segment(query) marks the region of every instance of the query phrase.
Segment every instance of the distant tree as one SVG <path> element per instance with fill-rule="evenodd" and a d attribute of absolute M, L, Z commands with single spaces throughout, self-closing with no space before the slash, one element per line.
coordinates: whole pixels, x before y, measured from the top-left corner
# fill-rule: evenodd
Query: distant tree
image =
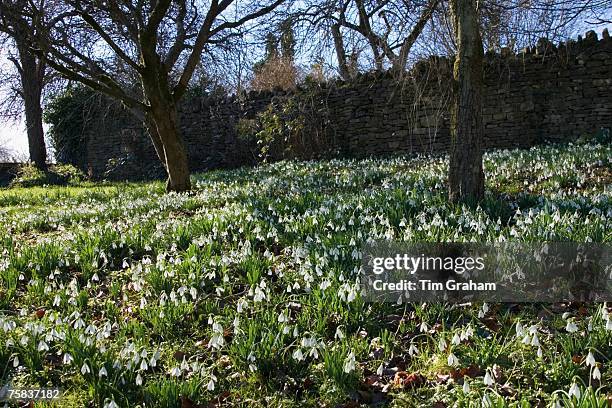
<path fill-rule="evenodd" d="M 484 49 L 499 52 L 506 48 L 515 52 L 522 48 L 535 45 L 540 38 L 546 38 L 553 42 L 565 41 L 578 31 L 582 31 L 585 26 L 601 24 L 605 24 L 605 16 L 612 12 L 612 2 L 608 0 L 483 0 L 478 2 L 479 12 L 479 18 Z M 438 54 L 453 55 L 456 50 L 456 45 L 450 11 L 449 0 L 441 0 L 439 9 L 432 17 L 432 23 L 426 33 L 427 40 L 422 44 L 429 54 Z"/>
<path fill-rule="evenodd" d="M 0 141 L 0 163 L 4 162 L 8 162 L 11 161 L 12 157 L 12 153 L 10 149 L 5 145 L 5 141 L 1 140 Z"/>
<path fill-rule="evenodd" d="M 267 90 L 278 88 L 286 90 L 295 88 L 298 81 L 298 69 L 295 63 L 295 45 L 296 43 L 293 29 L 291 19 L 287 18 L 282 21 L 276 30 L 278 34 L 271 32 L 267 33 L 266 38 L 265 54 L 262 60 L 254 64 L 253 70 L 254 74 L 251 84 L 251 89 L 256 90 Z"/>
<path fill-rule="evenodd" d="M 365 43 L 375 71 L 383 71 L 390 67 L 396 74 L 402 74 L 405 70 L 410 52 L 441 0 L 423 0 L 419 1 L 391 0 L 370 1 L 366 0 L 308 0 L 305 9 L 297 18 L 311 26 L 313 30 L 319 33 L 328 34 L 331 38 L 340 76 L 345 79 L 350 79 L 354 74 L 356 64 L 355 57 L 359 55 L 365 55 L 362 51 L 355 48 L 351 51 L 348 50 L 346 39 L 355 34 Z"/>
<path fill-rule="evenodd" d="M 25 36 L 39 57 L 47 64 L 68 79 L 79 82 L 120 101 L 145 124 L 158 156 L 168 175 L 167 191 L 188 191 L 191 187 L 187 152 L 179 130 L 177 104 L 189 88 L 189 84 L 205 50 L 223 44 L 239 35 L 239 30 L 247 29 L 253 21 L 269 13 L 282 4 L 285 0 L 266 0 L 247 2 L 238 2 L 234 0 L 211 0 L 203 3 L 186 0 L 161 0 L 150 2 L 138 0 L 58 0 L 63 9 L 62 16 L 49 26 L 43 25 L 45 12 L 32 0 L 27 7 L 19 9 L 3 2 L 0 7 L 10 13 L 31 16 L 39 36 Z"/>

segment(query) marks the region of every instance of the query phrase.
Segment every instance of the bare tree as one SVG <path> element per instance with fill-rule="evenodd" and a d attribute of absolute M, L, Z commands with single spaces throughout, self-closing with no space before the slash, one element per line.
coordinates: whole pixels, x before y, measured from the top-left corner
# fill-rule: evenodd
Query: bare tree
<path fill-rule="evenodd" d="M 345 79 L 349 79 L 354 73 L 355 53 L 348 53 L 345 40 L 350 33 L 357 34 L 367 44 L 368 52 L 372 59 L 374 70 L 382 71 L 390 67 L 394 72 L 400 74 L 405 71 L 409 55 L 419 36 L 439 4 L 440 0 L 425 0 L 419 1 L 397 0 L 382 0 L 378 1 L 360 0 L 314 0 L 309 3 L 297 20 L 308 22 L 316 30 L 329 33 L 331 37 L 340 75 Z"/>
<path fill-rule="evenodd" d="M 452 112 L 450 161 L 449 168 L 449 199 L 456 202 L 461 200 L 482 199 L 484 195 L 484 175 L 482 162 L 484 131 L 482 112 L 482 98 L 484 83 L 483 60 L 484 54 L 477 5 L 471 0 L 451 0 L 450 5 L 457 46 L 454 70 L 455 91 Z"/>
<path fill-rule="evenodd" d="M 612 12 L 612 2 L 607 0 L 483 0 L 479 3 L 479 15 L 482 39 L 485 50 L 499 52 L 506 49 L 516 52 L 525 47 L 532 46 L 542 37 L 554 42 L 564 41 L 573 36 L 575 32 L 583 30 L 585 26 L 601 24 L 605 24 L 605 16 Z M 440 6 L 432 17 L 432 24 L 424 30 L 424 36 L 428 40 L 421 42 L 429 54 L 455 55 L 456 47 L 450 10 L 449 0 L 441 0 Z"/>
<path fill-rule="evenodd" d="M 38 32 L 32 20 L 20 14 L 6 12 L 7 7 L 1 7 L 0 12 L 0 32 L 4 35 L 3 48 L 15 70 L 15 74 L 7 70 L 3 73 L 1 78 L 5 88 L 5 97 L 2 101 L 3 115 L 6 119 L 18 120 L 24 113 L 27 133 L 30 160 L 39 168 L 43 170 L 47 170 L 47 154 L 43 126 L 43 115 L 42 100 L 45 87 L 49 85 L 55 77 L 44 61 L 30 49 L 28 39 L 38 37 Z M 23 9 L 28 3 L 24 0 L 6 0 L 6 4 L 12 9 Z M 44 17 L 52 16 L 51 6 L 46 8 Z M 39 24 L 44 25 L 45 21 Z"/>
<path fill-rule="evenodd" d="M 188 191 L 191 187 L 187 152 L 179 130 L 177 104 L 188 88 L 191 79 L 206 49 L 227 41 L 237 35 L 237 30 L 246 28 L 255 20 L 271 12 L 285 0 L 263 0 L 259 2 L 240 2 L 233 0 L 211 0 L 203 4 L 194 0 L 161 0 L 150 2 L 139 0 L 61 0 L 62 17 L 49 26 L 40 24 L 44 11 L 40 2 L 30 1 L 25 11 L 8 7 L 8 12 L 31 16 L 41 35 L 28 39 L 35 45 L 34 50 L 48 65 L 70 80 L 77 81 L 119 100 L 142 120 L 147 129 L 157 154 L 168 174 L 167 191 Z"/>

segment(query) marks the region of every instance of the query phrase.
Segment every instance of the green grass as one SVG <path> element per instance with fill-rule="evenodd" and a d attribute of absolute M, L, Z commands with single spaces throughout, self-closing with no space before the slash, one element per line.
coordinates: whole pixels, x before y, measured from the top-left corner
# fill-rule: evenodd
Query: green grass
<path fill-rule="evenodd" d="M 366 239 L 409 241 L 494 241 L 498 240 L 612 242 L 612 209 L 610 193 L 612 157 L 609 145 L 537 147 L 528 151 L 494 152 L 486 155 L 487 197 L 477 209 L 447 203 L 445 188 L 446 160 L 428 157 L 314 162 L 283 162 L 250 169 L 212 172 L 194 176 L 194 193 L 164 195 L 161 182 L 137 184 L 117 183 L 0 189 L 0 380 L 24 386 L 60 386 L 67 396 L 62 406 L 144 406 L 167 407 L 205 406 L 216 403 L 225 406 L 347 406 L 370 405 L 403 406 L 512 407 L 547 406 L 606 407 L 612 396 L 612 311 L 602 304 L 523 305 L 366 304 L 355 291 L 360 262 L 358 251 Z M 566 331 L 568 320 L 579 326 L 575 333 Z M 449 367 L 450 352 L 459 362 Z M 596 366 L 586 363 L 591 352 Z"/>

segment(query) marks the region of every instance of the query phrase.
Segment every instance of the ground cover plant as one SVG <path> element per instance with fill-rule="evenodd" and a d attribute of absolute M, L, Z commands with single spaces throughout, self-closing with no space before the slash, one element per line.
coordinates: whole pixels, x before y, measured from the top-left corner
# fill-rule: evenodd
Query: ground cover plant
<path fill-rule="evenodd" d="M 445 157 L 424 157 L 275 163 L 252 169 L 209 172 L 194 177 L 195 191 L 190 194 L 165 194 L 162 183 L 110 184 L 20 188 L 0 190 L 0 383 L 27 386 L 60 386 L 65 394 L 59 406 L 156 407 L 261 406 L 397 406 L 520 407 L 543 406 L 608 407 L 612 398 L 612 304 L 365 304 L 358 291 L 361 245 L 369 240 L 488 242 L 502 240 L 612 242 L 612 157 L 610 145 L 541 146 L 527 150 L 489 152 L 486 156 L 487 198 L 477 207 L 448 204 L 445 183 L 447 164 Z"/>

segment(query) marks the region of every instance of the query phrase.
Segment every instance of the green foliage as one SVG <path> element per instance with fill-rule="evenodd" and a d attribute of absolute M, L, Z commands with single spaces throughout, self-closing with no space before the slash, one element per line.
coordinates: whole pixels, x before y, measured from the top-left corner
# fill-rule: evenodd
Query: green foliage
<path fill-rule="evenodd" d="M 50 165 L 47 172 L 41 170 L 32 164 L 26 164 L 21 166 L 17 175 L 10 183 L 10 187 L 29 187 L 49 185 L 63 185 L 76 184 L 82 181 L 86 178 L 82 171 L 70 164 L 64 164 Z"/>
<path fill-rule="evenodd" d="M 52 97 L 45 108 L 44 117 L 45 122 L 50 125 L 47 133 L 57 161 L 61 163 L 71 164 L 82 169 L 86 168 L 86 162 L 87 156 L 85 131 L 87 127 L 90 113 L 94 108 L 100 96 L 90 89 L 84 86 L 74 86 Z"/>
<path fill-rule="evenodd" d="M 330 157 L 336 153 L 331 151 L 332 144 L 330 136 L 333 131 L 329 126 L 328 111 L 324 103 L 318 102 L 319 98 L 315 96 L 319 90 L 317 85 L 309 83 L 301 92 L 284 97 L 278 97 L 273 100 L 264 111 L 258 113 L 254 119 L 241 119 L 238 123 L 236 128 L 238 136 L 252 143 L 254 154 L 258 160 L 265 162 L 287 159 L 308 159 Z"/>

